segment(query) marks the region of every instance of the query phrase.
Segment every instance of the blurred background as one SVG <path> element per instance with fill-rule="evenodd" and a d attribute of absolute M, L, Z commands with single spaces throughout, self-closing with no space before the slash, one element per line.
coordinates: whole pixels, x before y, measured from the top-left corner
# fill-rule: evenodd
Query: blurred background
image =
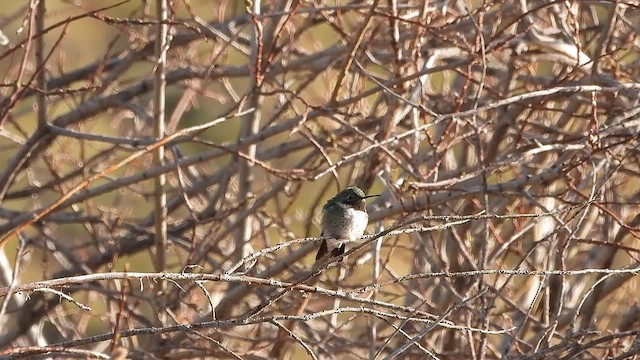
<path fill-rule="evenodd" d="M 175 358 L 307 358 L 382 359 L 635 358 L 638 353 L 638 279 L 633 270 L 639 267 L 640 1 L 296 1 L 170 1 L 162 18 L 162 1 L 81 1 L 34 0 L 5 2 L 0 9 L 0 206 L 0 281 L 3 288 L 0 311 L 0 357 Z M 344 187 L 354 185 L 380 197 L 369 200 L 370 234 L 395 231 L 367 244 L 319 277 L 320 293 L 256 283 L 253 278 L 298 282 L 311 269 L 319 242 L 304 238 L 319 236 L 321 206 Z M 243 281 L 169 281 L 127 278 L 119 272 L 237 274 Z M 27 292 L 14 291 L 22 283 L 114 272 L 121 274 L 109 280 L 83 281 Z M 182 324 L 199 324 L 197 330 L 175 327 Z"/>

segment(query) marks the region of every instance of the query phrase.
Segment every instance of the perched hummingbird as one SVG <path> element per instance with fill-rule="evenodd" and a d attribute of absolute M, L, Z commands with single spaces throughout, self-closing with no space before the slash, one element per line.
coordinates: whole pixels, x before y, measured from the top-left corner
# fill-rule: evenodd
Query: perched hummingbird
<path fill-rule="evenodd" d="M 331 258 L 339 256 L 345 252 L 345 240 L 354 241 L 360 240 L 368 224 L 368 215 L 366 211 L 366 198 L 375 197 L 380 195 L 366 195 L 362 190 L 357 187 L 348 187 L 340 192 L 334 197 L 327 201 L 322 210 L 322 232 L 321 236 L 330 236 L 334 239 L 324 240 L 323 241 L 316 256 L 316 261 L 329 253 Z"/>

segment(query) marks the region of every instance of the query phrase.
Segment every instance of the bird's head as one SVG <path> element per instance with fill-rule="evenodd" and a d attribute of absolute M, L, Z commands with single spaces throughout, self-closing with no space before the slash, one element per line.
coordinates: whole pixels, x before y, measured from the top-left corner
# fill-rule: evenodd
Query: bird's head
<path fill-rule="evenodd" d="M 336 195 L 335 197 L 329 200 L 325 206 L 337 203 L 341 203 L 347 205 L 360 209 L 362 209 L 365 207 L 366 203 L 365 199 L 379 196 L 379 194 L 373 195 L 366 195 L 360 188 L 356 187 L 347 187 Z"/>

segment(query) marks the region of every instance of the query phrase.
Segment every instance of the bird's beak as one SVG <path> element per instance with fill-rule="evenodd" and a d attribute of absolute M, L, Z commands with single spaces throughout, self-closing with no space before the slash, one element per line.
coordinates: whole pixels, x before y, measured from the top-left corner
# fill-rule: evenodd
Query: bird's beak
<path fill-rule="evenodd" d="M 363 198 L 364 199 L 368 198 L 377 197 L 381 195 L 382 194 L 377 194 L 373 195 L 368 195 Z"/>

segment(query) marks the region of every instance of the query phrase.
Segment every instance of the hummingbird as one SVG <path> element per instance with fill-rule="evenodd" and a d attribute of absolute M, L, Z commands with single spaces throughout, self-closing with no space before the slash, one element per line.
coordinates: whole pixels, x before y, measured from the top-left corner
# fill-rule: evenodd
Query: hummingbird
<path fill-rule="evenodd" d="M 346 251 L 345 241 L 357 241 L 361 239 L 368 224 L 368 214 L 366 210 L 366 199 L 380 195 L 366 195 L 359 187 L 347 187 L 332 198 L 323 206 L 322 213 L 322 231 L 321 236 L 329 236 L 334 239 L 323 240 L 316 256 L 316 261 L 320 259 L 329 253 L 331 258 L 342 255 Z"/>

